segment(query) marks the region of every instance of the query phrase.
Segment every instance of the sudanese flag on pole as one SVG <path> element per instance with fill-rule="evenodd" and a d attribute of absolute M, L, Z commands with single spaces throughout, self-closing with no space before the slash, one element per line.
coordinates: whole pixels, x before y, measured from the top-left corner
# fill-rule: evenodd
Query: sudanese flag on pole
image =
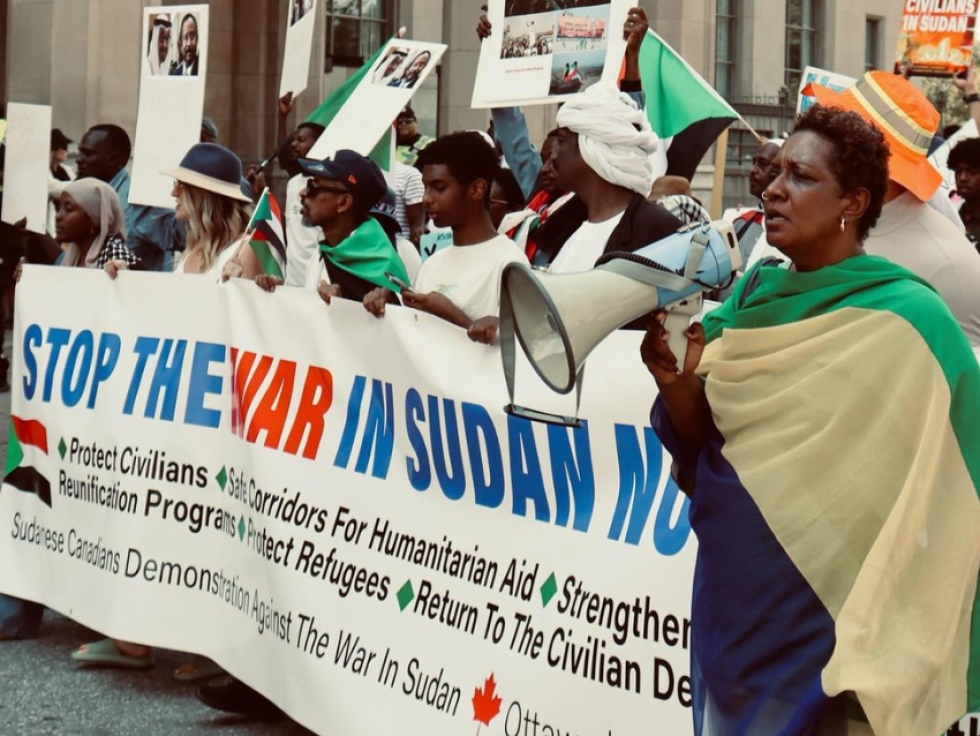
<path fill-rule="evenodd" d="M 738 113 L 673 49 L 652 30 L 648 30 L 641 47 L 639 57 L 640 74 L 646 98 L 646 114 L 653 130 L 667 147 L 667 174 L 679 176 L 692 180 L 698 165 L 718 136 L 739 117 Z"/>

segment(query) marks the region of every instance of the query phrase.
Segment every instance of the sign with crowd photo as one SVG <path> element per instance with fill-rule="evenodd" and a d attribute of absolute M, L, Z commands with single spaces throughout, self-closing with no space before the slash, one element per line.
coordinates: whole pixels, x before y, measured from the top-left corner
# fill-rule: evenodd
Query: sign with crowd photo
<path fill-rule="evenodd" d="M 28 229 L 43 233 L 47 226 L 48 186 L 50 153 L 52 110 L 50 106 L 10 102 L 7 106 L 7 110 L 3 189 L 2 220 L 10 225 L 25 217 Z"/>
<path fill-rule="evenodd" d="M 312 292 L 290 288 L 267 294 L 248 281 L 183 278 L 177 300 L 173 276 L 125 272 L 115 282 L 99 271 L 28 266 L 17 289 L 10 448 L 0 500 L 0 591 L 43 602 L 107 636 L 207 655 L 318 733 L 517 734 L 533 723 L 554 733 L 633 734 L 655 722 L 658 733 L 691 734 L 689 662 L 691 577 L 696 549 L 686 498 L 668 477 L 669 460 L 647 421 L 656 386 L 639 359 L 640 332 L 614 333 L 590 358 L 579 429 L 535 424 L 503 413 L 506 395 L 498 349 L 470 342 L 460 328 L 413 310 L 391 307 L 380 321 L 354 302 L 324 303 Z M 529 378 L 517 387 L 522 404 L 536 406 L 555 397 Z"/>
<path fill-rule="evenodd" d="M 895 67 L 895 72 L 920 76 L 939 77 L 950 77 L 967 71 L 971 62 L 977 7 L 977 0 L 904 0 Z"/>
<path fill-rule="evenodd" d="M 600 81 L 616 82 L 625 50 L 622 28 L 632 0 L 548 0 L 490 0 L 486 12 L 494 31 L 482 44 L 472 102 L 473 108 L 558 102 Z"/>
<path fill-rule="evenodd" d="M 141 77 L 129 203 L 173 208 L 172 180 L 160 172 L 177 166 L 190 147 L 199 141 L 203 114 L 208 50 L 209 5 L 203 4 L 144 8 L 141 35 Z"/>
<path fill-rule="evenodd" d="M 316 17 L 316 0 L 290 0 L 287 5 L 287 28 L 279 93 L 280 97 L 290 92 L 296 97 L 307 88 L 310 73 L 310 66 Z"/>
<path fill-rule="evenodd" d="M 394 37 L 384 47 L 374 65 L 366 74 L 345 103 L 329 123 L 309 153 L 310 158 L 322 159 L 340 149 L 350 149 L 367 156 L 391 127 L 397 115 L 410 101 L 412 97 L 439 62 L 447 47 L 445 44 L 414 41 Z"/>

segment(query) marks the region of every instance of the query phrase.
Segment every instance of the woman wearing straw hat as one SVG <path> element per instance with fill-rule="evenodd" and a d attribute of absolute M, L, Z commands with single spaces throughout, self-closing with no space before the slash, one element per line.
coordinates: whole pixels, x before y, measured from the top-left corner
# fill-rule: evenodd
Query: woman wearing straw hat
<path fill-rule="evenodd" d="M 225 265 L 237 257 L 242 267 L 241 277 L 250 279 L 263 272 L 260 263 L 250 248 L 238 246 L 249 222 L 248 206 L 252 201 L 241 191 L 242 171 L 241 161 L 234 153 L 219 145 L 211 143 L 198 143 L 191 148 L 177 167 L 164 173 L 173 176 L 175 181 L 172 193 L 176 200 L 175 215 L 177 220 L 186 222 L 188 227 L 187 246 L 175 269 L 175 273 L 193 274 L 207 274 L 218 279 Z"/>

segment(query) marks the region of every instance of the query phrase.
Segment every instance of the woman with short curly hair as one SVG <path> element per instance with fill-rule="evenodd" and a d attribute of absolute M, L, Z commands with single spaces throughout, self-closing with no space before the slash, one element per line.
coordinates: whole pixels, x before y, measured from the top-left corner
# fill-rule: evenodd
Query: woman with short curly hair
<path fill-rule="evenodd" d="M 976 595 L 980 557 L 980 437 L 974 417 L 980 401 L 980 368 L 961 329 L 945 304 L 925 281 L 884 259 L 863 254 L 862 242 L 881 212 L 888 181 L 888 148 L 880 131 L 853 112 L 815 106 L 803 114 L 776 159 L 777 174 L 763 195 L 768 241 L 792 261 L 790 269 L 765 260 L 747 274 L 727 302 L 689 330 L 687 356 L 673 357 L 658 324 L 646 334 L 640 353 L 660 389 L 650 420 L 674 459 L 674 477 L 690 497 L 690 521 L 699 541 L 692 604 L 691 673 L 695 734 L 758 736 L 918 735 L 942 732 L 966 711 L 980 708 L 980 645 L 971 629 L 980 618 Z"/>

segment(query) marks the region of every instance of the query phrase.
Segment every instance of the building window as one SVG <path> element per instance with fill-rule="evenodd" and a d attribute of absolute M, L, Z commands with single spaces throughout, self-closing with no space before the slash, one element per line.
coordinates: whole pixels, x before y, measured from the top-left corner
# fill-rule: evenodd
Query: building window
<path fill-rule="evenodd" d="M 739 0 L 717 0 L 716 13 L 715 87 L 719 94 L 730 101 L 737 96 L 736 62 L 738 53 L 738 27 L 737 23 L 738 5 Z"/>
<path fill-rule="evenodd" d="M 865 72 L 880 68 L 881 28 L 882 24 L 880 18 L 875 18 L 868 16 L 866 22 Z"/>
<path fill-rule="evenodd" d="M 803 71 L 808 66 L 820 66 L 819 41 L 819 29 L 822 18 L 821 0 L 786 0 L 786 42 L 784 84 L 789 92 L 794 98 L 799 87 Z"/>
<path fill-rule="evenodd" d="M 391 37 L 394 14 L 394 0 L 325 0 L 326 12 L 326 39 L 325 46 L 326 64 L 325 71 L 329 71 L 334 66 L 359 66 Z"/>

